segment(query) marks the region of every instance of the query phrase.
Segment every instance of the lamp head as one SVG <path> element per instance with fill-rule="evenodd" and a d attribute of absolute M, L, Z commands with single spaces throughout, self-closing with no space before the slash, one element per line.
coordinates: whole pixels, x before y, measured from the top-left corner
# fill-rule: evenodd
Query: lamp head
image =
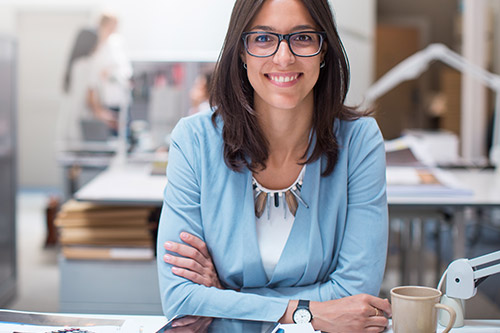
<path fill-rule="evenodd" d="M 474 296 L 477 290 L 475 285 L 474 270 L 470 264 L 468 259 L 459 259 L 452 262 L 449 266 L 447 271 L 446 280 L 446 295 L 450 297 L 462 299 L 468 299 Z"/>

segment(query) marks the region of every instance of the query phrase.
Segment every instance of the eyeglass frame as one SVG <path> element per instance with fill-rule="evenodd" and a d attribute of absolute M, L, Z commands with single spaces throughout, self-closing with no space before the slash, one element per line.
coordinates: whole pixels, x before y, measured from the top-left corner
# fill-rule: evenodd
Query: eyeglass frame
<path fill-rule="evenodd" d="M 312 57 L 317 55 L 321 53 L 323 45 L 323 42 L 326 38 L 326 32 L 310 31 L 303 31 L 295 32 L 287 34 L 281 34 L 272 32 L 260 31 L 252 31 L 250 32 L 243 32 L 241 37 L 246 51 L 249 55 L 254 57 L 263 58 L 270 57 L 276 54 L 283 40 L 287 42 L 290 52 L 294 55 L 300 57 Z M 253 55 L 248 49 L 247 40 L 246 36 L 254 34 L 268 34 L 273 35 L 279 38 L 275 51 L 268 55 Z M 292 48 L 290 44 L 290 37 L 300 34 L 304 34 L 305 33 L 312 33 L 320 35 L 320 44 L 317 52 L 313 54 L 309 55 L 300 55 L 295 53 Z"/>

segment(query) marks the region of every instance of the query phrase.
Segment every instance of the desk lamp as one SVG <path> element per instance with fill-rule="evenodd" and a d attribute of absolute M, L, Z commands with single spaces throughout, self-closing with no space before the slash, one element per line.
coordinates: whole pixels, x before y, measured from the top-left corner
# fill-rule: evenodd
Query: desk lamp
<path fill-rule="evenodd" d="M 390 70 L 372 85 L 366 92 L 365 97 L 367 103 L 372 103 L 378 98 L 394 88 L 402 82 L 419 77 L 426 70 L 432 62 L 439 60 L 463 73 L 471 75 L 480 80 L 484 84 L 496 92 L 495 112 L 494 116 L 492 148 L 489 155 L 491 163 L 497 167 L 500 171 L 500 75 L 489 72 L 446 47 L 445 45 L 437 43 L 431 45 L 407 58 Z"/>
<path fill-rule="evenodd" d="M 440 290 L 443 281 L 446 276 L 446 292 L 442 297 L 441 302 L 454 308 L 457 315 L 454 327 L 460 327 L 464 325 L 464 314 L 463 301 L 472 298 L 477 293 L 477 286 L 485 280 L 489 276 L 500 273 L 500 250 L 492 253 L 477 257 L 473 259 L 457 259 L 450 264 L 439 281 L 438 289 Z M 449 314 L 444 311 L 440 311 L 440 315 L 439 320 L 440 324 L 446 326 L 449 320 Z"/>

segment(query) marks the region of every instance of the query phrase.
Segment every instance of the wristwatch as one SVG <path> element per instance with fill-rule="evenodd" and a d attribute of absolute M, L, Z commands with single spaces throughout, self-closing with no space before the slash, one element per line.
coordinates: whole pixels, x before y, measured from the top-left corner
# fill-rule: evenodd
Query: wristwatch
<path fill-rule="evenodd" d="M 310 300 L 299 300 L 298 305 L 292 316 L 294 323 L 300 324 L 305 323 L 309 323 L 312 321 L 313 317 L 309 307 Z"/>

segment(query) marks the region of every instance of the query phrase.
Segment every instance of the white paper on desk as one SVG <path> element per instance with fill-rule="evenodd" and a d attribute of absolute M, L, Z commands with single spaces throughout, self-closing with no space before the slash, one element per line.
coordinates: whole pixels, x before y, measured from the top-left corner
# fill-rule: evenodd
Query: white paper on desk
<path fill-rule="evenodd" d="M 0 323 L 0 333 L 10 333 L 14 332 L 31 333 L 42 333 L 55 331 L 67 328 L 81 328 L 81 327 L 45 326 L 34 325 L 18 324 L 10 324 Z M 94 326 L 92 327 L 86 327 L 82 328 L 90 333 L 121 333 L 126 331 L 121 330 L 121 328 L 117 326 Z M 136 331 L 137 333 L 139 328 L 138 327 Z"/>
<path fill-rule="evenodd" d="M 282 329 L 287 333 L 313 333 L 317 332 L 320 333 L 320 331 L 315 331 L 313 327 L 310 323 L 306 323 L 304 324 L 282 324 L 278 325 L 276 330 L 275 331 L 278 329 Z"/>
<path fill-rule="evenodd" d="M 424 168 L 402 167 L 396 167 L 388 166 L 386 170 L 387 184 L 387 194 L 397 196 L 436 196 L 440 197 L 445 196 L 468 196 L 473 195 L 473 191 L 465 187 L 458 179 L 448 172 L 444 170 L 436 168 Z"/>
<path fill-rule="evenodd" d="M 387 185 L 418 185 L 420 182 L 420 178 L 418 174 L 417 169 L 410 167 L 400 167 L 388 166 L 386 174 L 387 180 Z"/>

